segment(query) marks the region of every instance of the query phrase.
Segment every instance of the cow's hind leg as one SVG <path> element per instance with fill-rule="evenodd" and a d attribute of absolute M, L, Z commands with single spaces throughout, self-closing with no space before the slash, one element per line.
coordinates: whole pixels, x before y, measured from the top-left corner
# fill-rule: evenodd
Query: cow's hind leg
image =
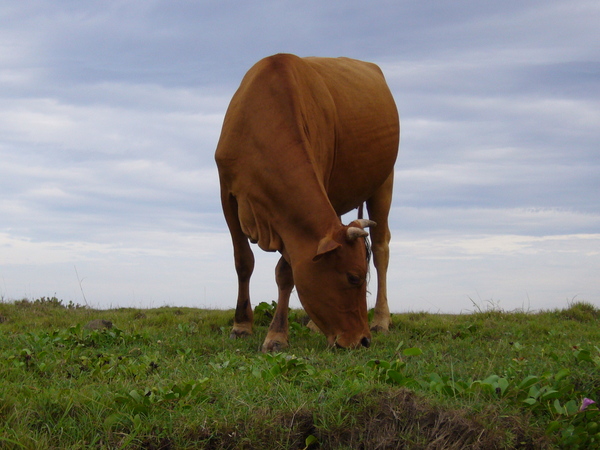
<path fill-rule="evenodd" d="M 230 337 L 235 338 L 252 335 L 253 312 L 250 300 L 249 288 L 250 280 L 254 267 L 254 257 L 247 238 L 242 231 L 238 216 L 237 203 L 236 199 L 232 195 L 226 194 L 222 194 L 222 204 L 225 218 L 230 231 L 233 244 L 234 252 L 235 267 L 238 279 L 238 295 L 233 326 Z"/>
<path fill-rule="evenodd" d="M 391 237 L 388 224 L 388 216 L 391 205 L 393 184 L 393 171 L 384 183 L 367 202 L 367 207 L 369 214 L 369 218 L 377 223 L 377 226 L 370 229 L 374 264 L 377 272 L 377 294 L 373 320 L 371 326 L 371 331 L 388 331 L 391 320 L 387 297 L 387 272 L 389 261 L 389 244 Z"/>
<path fill-rule="evenodd" d="M 276 310 L 267 335 L 262 347 L 263 352 L 278 351 L 288 347 L 288 322 L 289 300 L 294 284 L 292 269 L 288 262 L 282 256 L 276 267 L 276 279 L 278 287 L 278 298 Z"/>

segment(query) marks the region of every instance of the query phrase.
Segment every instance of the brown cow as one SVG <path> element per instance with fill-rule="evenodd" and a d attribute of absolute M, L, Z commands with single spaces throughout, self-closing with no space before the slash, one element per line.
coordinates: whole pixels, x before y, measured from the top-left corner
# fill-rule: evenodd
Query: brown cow
<path fill-rule="evenodd" d="M 390 235 L 387 219 L 392 197 L 393 171 L 399 145 L 399 119 L 394 101 L 381 71 L 376 65 L 346 58 L 302 58 L 287 54 L 278 54 L 261 60 L 251 68 L 242 81 L 227 110 L 215 156 L 219 171 L 223 211 L 232 237 L 239 288 L 232 338 L 252 334 L 253 313 L 249 295 L 249 282 L 254 266 L 254 257 L 247 239 L 266 251 L 279 251 L 282 256 L 276 268 L 276 279 L 279 291 L 277 309 L 263 345 L 263 351 L 280 350 L 288 345 L 288 302 L 294 284 L 304 308 L 332 346 L 346 347 L 369 346 L 371 337 L 367 319 L 366 282 L 368 267 L 364 237 L 369 234 L 363 228 L 377 224 L 372 230 L 374 262 L 378 277 L 378 289 L 372 330 L 387 330 L 390 320 L 386 291 L 386 273 L 388 264 Z M 357 220 L 344 227 L 339 216 L 365 203 L 371 220 Z"/>

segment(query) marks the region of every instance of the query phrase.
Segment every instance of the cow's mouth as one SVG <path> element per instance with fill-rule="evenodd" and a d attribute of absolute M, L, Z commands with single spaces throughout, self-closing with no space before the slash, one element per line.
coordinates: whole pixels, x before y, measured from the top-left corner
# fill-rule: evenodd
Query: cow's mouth
<path fill-rule="evenodd" d="M 338 336 L 333 336 L 333 337 L 329 339 L 331 347 L 347 349 L 348 348 L 358 348 L 361 346 L 367 348 L 369 348 L 371 344 L 371 340 L 369 337 L 365 336 L 362 337 L 359 342 L 357 342 L 352 345 L 341 345 L 338 339 L 340 337 Z"/>

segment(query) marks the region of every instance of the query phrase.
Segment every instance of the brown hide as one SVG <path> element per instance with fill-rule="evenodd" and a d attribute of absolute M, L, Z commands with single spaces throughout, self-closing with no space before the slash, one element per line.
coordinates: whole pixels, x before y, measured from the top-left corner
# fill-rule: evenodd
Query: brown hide
<path fill-rule="evenodd" d="M 311 318 L 326 335 L 330 343 L 345 347 L 367 344 L 370 339 L 366 310 L 366 278 L 367 266 L 363 238 L 348 239 L 339 216 L 371 200 L 374 210 L 380 209 L 384 228 L 380 245 L 387 253 L 387 211 L 391 197 L 391 186 L 399 139 L 399 124 L 396 106 L 379 68 L 373 64 L 345 58 L 300 58 L 292 55 L 280 54 L 260 60 L 244 77 L 227 110 L 215 156 L 219 171 L 223 209 L 233 240 L 239 291 L 233 335 L 237 336 L 250 333 L 252 320 L 248 283 L 255 262 L 246 240 L 257 242 L 262 250 L 282 252 L 283 258 L 278 265 L 279 306 L 264 347 L 267 351 L 287 345 L 287 303 L 292 286 L 296 285 L 301 302 Z"/>

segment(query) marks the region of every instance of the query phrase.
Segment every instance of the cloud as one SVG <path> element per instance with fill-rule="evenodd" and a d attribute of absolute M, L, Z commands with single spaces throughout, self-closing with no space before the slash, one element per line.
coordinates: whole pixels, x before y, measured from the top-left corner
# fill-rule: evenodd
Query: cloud
<path fill-rule="evenodd" d="M 455 229 L 457 236 L 468 232 L 474 235 L 487 234 L 538 236 L 557 236 L 573 234 L 586 234 L 593 233 L 600 228 L 600 215 L 596 213 L 590 213 L 569 209 L 547 208 L 516 208 L 504 209 L 499 207 L 491 208 L 467 206 L 461 207 L 438 206 L 434 205 L 430 207 L 420 205 L 415 207 L 407 206 L 399 206 L 392 209 L 390 220 L 395 226 L 399 232 L 408 233 L 417 239 L 419 235 L 435 235 L 436 231 L 448 233 Z"/>
<path fill-rule="evenodd" d="M 398 310 L 442 312 L 466 312 L 495 307 L 510 311 L 518 309 L 532 311 L 565 307 L 573 299 L 594 301 L 598 294 L 595 272 L 600 265 L 600 235 L 569 235 L 540 237 L 521 235 L 461 235 L 456 232 L 445 234 L 439 233 L 427 238 L 410 235 L 396 235 L 392 245 L 392 273 L 396 274 L 389 282 L 391 303 Z"/>
<path fill-rule="evenodd" d="M 418 240 L 412 239 L 404 244 L 400 244 L 400 248 L 417 249 L 410 252 L 414 254 L 418 253 L 420 259 L 462 260 L 467 259 L 472 260 L 503 256 L 534 255 L 542 255 L 552 253 L 565 253 L 578 254 L 593 257 L 600 255 L 600 247 L 596 247 L 600 242 L 600 234 L 557 235 L 543 236 L 513 235 L 475 235 L 444 237 L 434 240 L 430 239 Z"/>
<path fill-rule="evenodd" d="M 176 89 L 163 89 L 151 85 L 134 87 L 109 85 L 105 86 L 93 86 L 83 95 L 79 95 L 79 104 L 67 101 L 78 93 L 68 93 L 67 99 L 49 98 L 21 98 L 6 101 L 0 111 L 0 132 L 5 138 L 5 142 L 34 145 L 44 143 L 47 151 L 87 152 L 96 155 L 123 155 L 156 153 L 161 151 L 166 153 L 175 149 L 187 148 L 190 144 L 214 140 L 217 136 L 226 103 L 225 98 L 218 99 L 195 92 Z M 90 90 L 94 90 L 94 97 L 90 96 Z M 168 148 L 162 147 L 168 142 Z M 128 96 L 127 102 L 122 101 Z"/>
<path fill-rule="evenodd" d="M 83 96 L 71 89 L 64 98 L 12 99 L 0 105 L 0 134 L 3 138 L 0 147 L 3 163 L 0 167 L 0 185 L 6 195 L 0 198 L 4 211 L 15 212 L 5 218 L 5 225 L 14 229 L 25 228 L 37 238 L 50 235 L 63 236 L 63 232 L 91 237 L 102 233 L 102 228 L 115 219 L 121 227 L 133 227 L 149 219 L 164 226 L 182 225 L 185 219 L 171 218 L 197 216 L 206 211 L 215 212 L 218 207 L 218 185 L 213 153 L 227 100 L 211 93 L 207 95 L 187 89 L 140 85 L 130 89 L 122 85 L 93 86 Z M 85 225 L 85 229 L 74 227 L 65 230 L 64 222 Z M 108 99 L 120 99 L 114 103 Z"/>
<path fill-rule="evenodd" d="M 0 262 L 0 298 L 36 297 L 54 295 L 65 300 L 100 308 L 117 307 L 154 307 L 170 305 L 211 308 L 231 308 L 235 307 L 236 285 L 230 238 L 226 232 L 178 231 L 166 231 L 150 224 L 136 229 L 105 229 L 105 242 L 81 240 L 42 241 L 16 237 L 8 233 L 0 233 L 0 251 L 4 259 Z M 278 256 L 256 251 L 257 272 L 253 278 L 252 292 L 257 302 L 276 300 L 277 290 L 274 281 L 274 269 Z"/>
<path fill-rule="evenodd" d="M 0 148 L 0 295 L 9 297 L 56 294 L 68 300 L 82 299 L 74 265 L 80 274 L 87 297 L 100 305 L 159 305 L 164 303 L 233 307 L 236 285 L 230 244 L 219 203 L 218 182 L 213 156 L 226 106 L 245 72 L 260 58 L 279 51 L 308 55 L 350 56 L 376 62 L 382 67 L 401 113 L 402 136 L 391 221 L 393 232 L 390 300 L 397 311 L 424 305 L 434 310 L 459 311 L 474 307 L 468 298 L 501 300 L 510 306 L 559 304 L 579 293 L 598 303 L 600 297 L 593 275 L 599 270 L 597 232 L 600 228 L 598 130 L 600 119 L 600 6 L 594 1 L 477 2 L 472 0 L 454 2 L 310 1 L 293 6 L 273 1 L 257 3 L 222 2 L 70 1 L 57 5 L 44 2 L 4 2 L 0 8 Z M 254 301 L 271 300 L 277 296 L 272 273 L 277 256 L 257 251 L 257 268 L 252 288 Z"/>
<path fill-rule="evenodd" d="M 555 87 L 572 84 L 565 79 L 562 83 L 538 77 L 539 70 L 548 73 L 557 57 L 551 50 L 529 59 L 529 51 L 498 49 L 476 58 L 477 51 L 454 60 L 449 58 L 410 60 L 383 64 L 384 71 L 401 110 L 402 122 L 401 150 L 397 165 L 396 190 L 397 204 L 451 205 L 484 208 L 493 205 L 503 208 L 518 207 L 575 208 L 590 212 L 598 210 L 598 199 L 579 195 L 575 192 L 598 190 L 600 184 L 596 175 L 600 161 L 597 152 L 598 136 L 595 124 L 600 120 L 600 105 L 596 96 L 580 96 Z M 578 73 L 581 63 L 563 63 L 563 71 Z"/>

